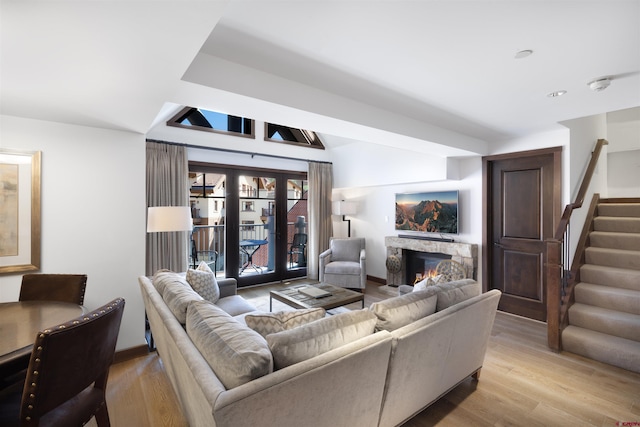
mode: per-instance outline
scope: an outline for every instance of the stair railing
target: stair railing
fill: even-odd
[[[588,189],[598,162],[603,146],[609,143],[604,139],[598,139],[574,203],[568,204],[565,208],[553,238],[545,240],[546,248],[546,270],[547,292],[547,324],[548,346],[555,351],[561,351],[561,338],[563,305],[568,302],[568,290],[575,279],[575,273],[570,270],[568,266],[571,258],[570,253],[570,219],[574,210],[582,207]]]

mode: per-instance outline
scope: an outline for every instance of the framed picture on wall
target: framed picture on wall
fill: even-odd
[[[0,273],[12,273],[38,270],[40,266],[41,244],[41,151],[29,152],[0,148]]]

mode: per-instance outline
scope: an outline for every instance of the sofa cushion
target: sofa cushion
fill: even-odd
[[[176,282],[180,283],[188,287],[188,283],[184,273],[177,273],[166,269],[162,269],[157,271],[153,277],[152,283],[160,295],[164,297],[164,292],[167,285]]]
[[[182,281],[176,280],[166,283],[164,290],[163,299],[173,314],[180,323],[184,325],[186,321],[186,316],[188,305],[193,301],[200,301],[204,299],[196,292],[191,287],[184,278]]]
[[[438,290],[436,311],[441,311],[448,307],[478,295],[480,295],[481,291],[480,283],[472,279],[464,279],[445,283],[441,283],[435,286]]]
[[[436,309],[437,299],[437,287],[433,286],[424,290],[412,292],[371,304],[370,309],[377,317],[376,330],[383,330],[392,331],[413,322],[414,321],[434,313]]]
[[[251,313],[244,316],[244,320],[247,326],[264,336],[269,334],[291,329],[325,317],[326,311],[322,308],[313,308],[309,309],[304,309],[275,312],[273,313]]]
[[[314,357],[374,333],[376,318],[369,310],[357,310],[323,318],[292,329],[267,335],[266,339],[273,356],[275,369],[279,369]]]
[[[237,295],[232,295],[225,297],[221,298],[216,302],[216,306],[217,306],[230,315],[235,317],[243,314],[256,311],[256,308],[248,302],[241,296]]]
[[[260,335],[243,324],[238,322],[218,307],[206,301],[200,301],[190,304],[187,313],[186,331],[195,345],[211,367],[216,375],[227,389],[233,388],[265,375],[273,371],[273,360],[265,339]]]
[[[206,300],[213,303],[216,303],[220,297],[220,290],[215,275],[206,262],[202,261],[195,270],[193,269],[188,269],[186,273],[186,280],[194,290]]]

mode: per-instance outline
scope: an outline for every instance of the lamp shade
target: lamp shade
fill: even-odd
[[[193,229],[193,222],[191,216],[191,209],[187,206],[163,206],[159,207],[149,207],[148,211],[147,232],[162,232],[185,231],[189,231]]]
[[[352,202],[340,201],[336,201],[338,202],[333,202],[332,209],[334,215],[354,215],[356,212],[356,204]]]

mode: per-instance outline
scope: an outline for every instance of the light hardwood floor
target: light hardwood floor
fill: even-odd
[[[594,426],[640,425],[640,375],[568,353],[555,354],[546,347],[546,326],[542,323],[498,312],[479,381],[469,378],[438,401],[406,423],[405,427],[450,426]],[[160,359],[155,352],[149,355],[112,365],[108,387],[108,403],[112,427],[172,426],[179,427],[188,425],[182,415]],[[268,290],[279,285],[240,290],[241,294],[259,308],[269,310]],[[365,306],[390,296],[377,284],[369,281],[365,294]],[[274,311],[286,307],[274,301]],[[352,308],[360,308],[360,303],[356,303]],[[95,426],[95,419],[87,425]]]

